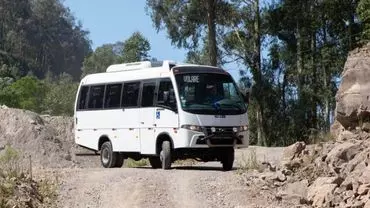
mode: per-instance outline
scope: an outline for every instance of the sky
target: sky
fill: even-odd
[[[64,0],[64,5],[70,8],[71,12],[75,16],[77,20],[81,21],[85,29],[87,29],[90,33],[89,37],[92,41],[92,45],[93,49],[107,43],[114,43],[118,41],[123,41],[130,37],[133,32],[139,31],[148,39],[151,45],[150,55],[160,60],[173,60],[179,62],[183,62],[186,58],[186,50],[177,48],[171,44],[171,40],[168,38],[165,30],[157,32],[153,25],[152,20],[145,10],[146,0],[80,0]],[[226,68],[234,78],[238,78],[238,70]]]

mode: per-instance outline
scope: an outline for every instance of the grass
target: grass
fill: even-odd
[[[262,169],[262,165],[258,162],[257,158],[256,149],[254,148],[250,148],[250,151],[248,155],[247,156],[243,153],[239,162],[239,166],[240,168],[238,169],[240,173],[248,171],[253,170],[261,171]]]
[[[3,152],[0,156],[0,176],[4,176],[12,178],[15,177],[20,177],[20,176],[22,172],[20,169],[19,163],[20,161],[19,153],[14,149],[9,146],[6,146]]]
[[[48,180],[40,181],[36,181],[31,178],[31,171],[25,172],[21,167],[21,159],[19,152],[7,145],[4,150],[0,152],[0,208],[17,207],[54,207],[56,203],[57,193],[57,184]]]
[[[183,166],[192,166],[196,164],[197,163],[198,163],[196,160],[192,159],[186,159],[184,160],[176,160],[174,163],[174,165]]]
[[[335,137],[329,132],[325,133],[326,132],[320,132],[316,130],[311,130],[311,132],[309,136],[309,143],[312,144],[318,144],[324,142],[335,141]]]
[[[130,158],[129,158],[125,160],[124,163],[124,167],[131,168],[141,167],[149,165],[149,160],[147,159],[142,159],[138,161],[136,161]]]

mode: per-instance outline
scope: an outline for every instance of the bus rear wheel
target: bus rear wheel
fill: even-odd
[[[116,153],[116,162],[114,167],[121,168],[123,166],[124,160],[124,155],[119,153]]]
[[[100,152],[101,163],[104,168],[112,168],[116,167],[117,163],[117,161],[118,153],[114,153],[112,147],[112,145],[110,141],[105,141],[101,147],[101,154]]]

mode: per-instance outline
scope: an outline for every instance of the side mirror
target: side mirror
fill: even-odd
[[[166,91],[163,93],[163,97],[164,103],[171,104],[175,103],[176,102],[175,99],[175,95],[173,91]]]
[[[163,99],[165,104],[166,105],[170,106],[172,109],[176,111],[176,101],[175,94],[173,90],[169,90],[171,91],[165,91],[163,95]]]

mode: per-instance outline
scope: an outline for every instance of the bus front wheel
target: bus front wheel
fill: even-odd
[[[234,161],[234,156],[235,158],[234,152],[234,148],[230,148],[226,149],[223,153],[221,162],[222,164],[222,166],[224,171],[228,171],[232,170],[233,165]]]
[[[162,167],[161,164],[161,162],[160,157],[158,157],[152,156],[154,157],[149,157],[149,162],[151,166],[153,169],[157,169]]]
[[[170,169],[171,167],[171,143],[168,141],[163,141],[162,146],[161,152],[160,153],[160,157],[162,168],[163,169]]]

